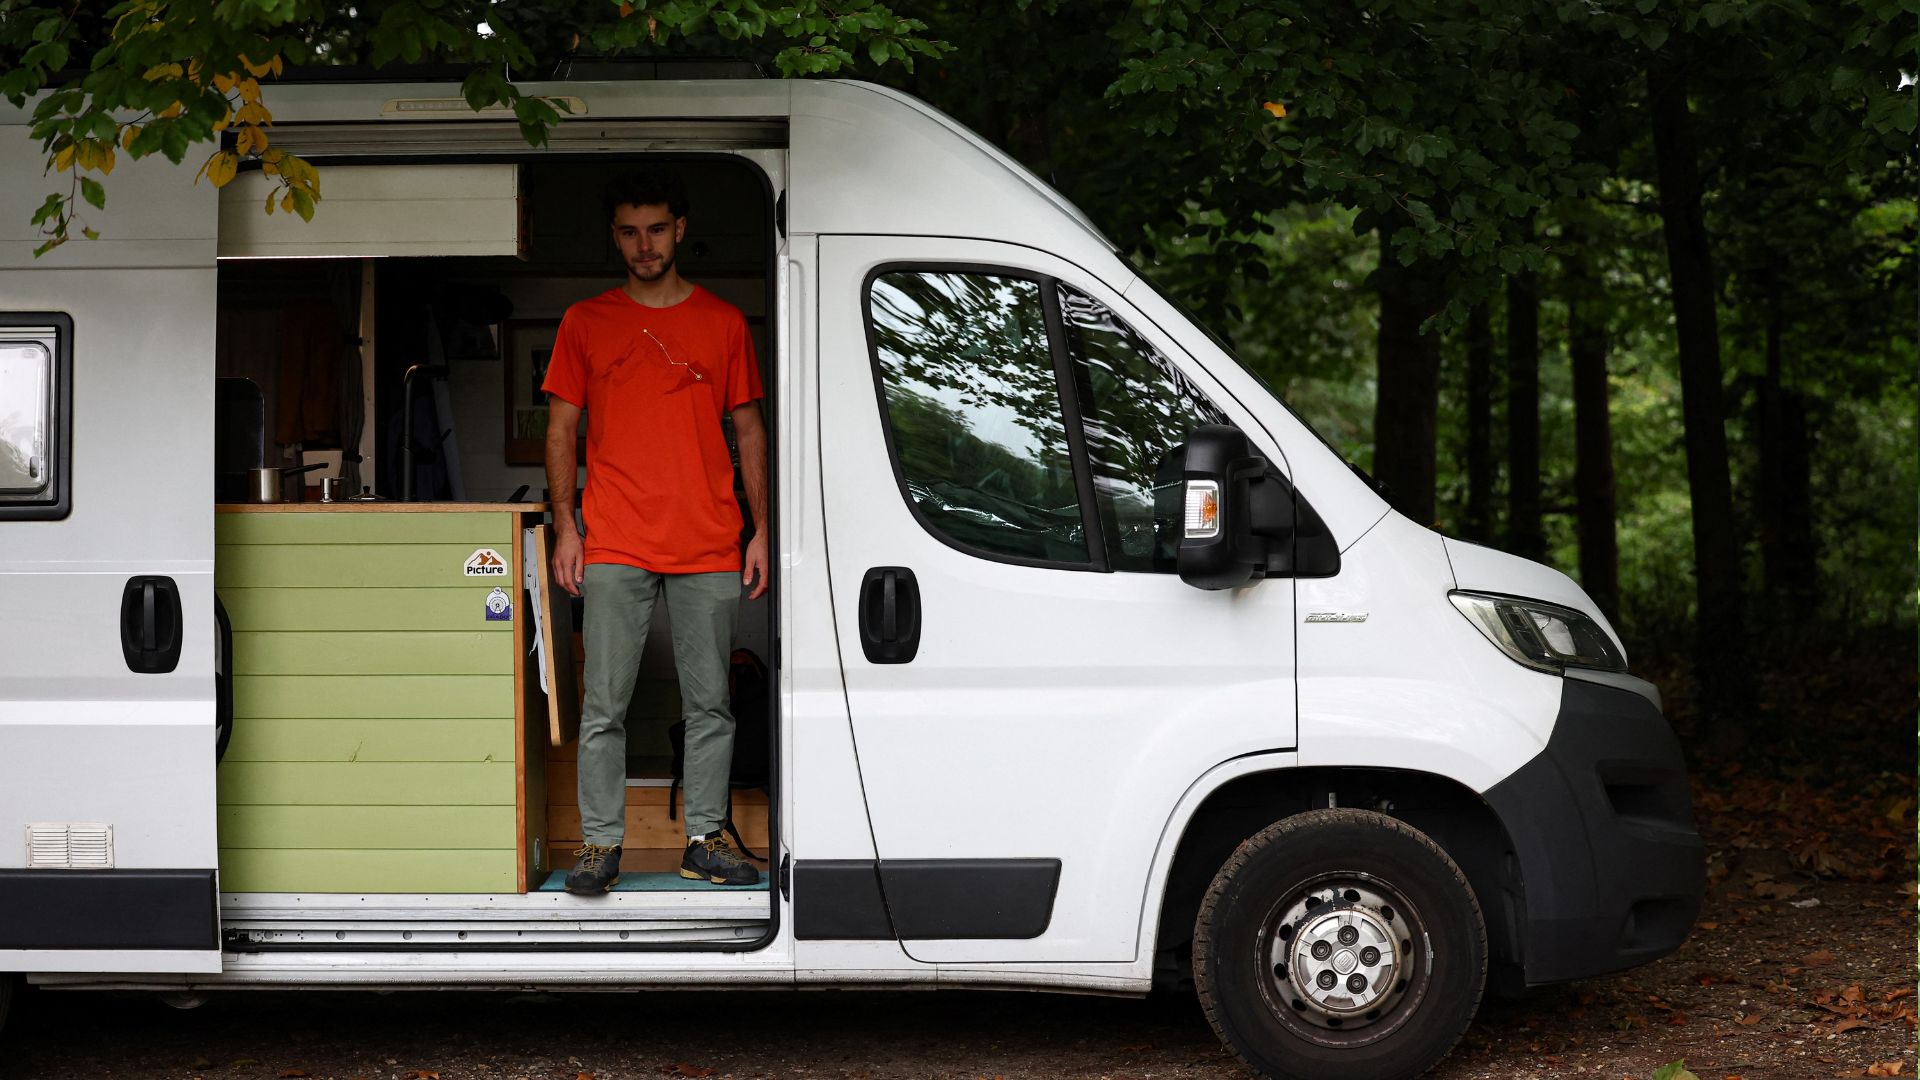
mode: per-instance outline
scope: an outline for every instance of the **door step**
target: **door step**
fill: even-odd
[[[769,892],[765,886],[731,889],[685,881],[672,888],[640,880],[654,875],[636,874],[630,887],[626,876],[609,895],[591,898],[574,897],[557,888],[521,894],[223,894],[220,917],[227,949],[237,951],[284,949],[456,949],[586,947],[607,948],[746,943],[761,937],[770,914]]]

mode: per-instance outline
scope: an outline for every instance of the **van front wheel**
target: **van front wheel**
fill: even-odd
[[[1193,951],[1195,983],[1203,1009],[1219,1037],[1254,1069],[1275,1080],[1397,1080],[1419,1076],[1443,1058],[1465,1032],[1483,992],[1487,960],[1486,932],[1475,894],[1454,861],[1426,835],[1397,819],[1364,810],[1331,809],[1302,813],[1269,826],[1242,844],[1216,875],[1197,914]]]

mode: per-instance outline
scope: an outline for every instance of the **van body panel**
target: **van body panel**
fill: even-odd
[[[44,171],[45,157],[38,141],[28,137],[27,115],[0,101],[0,161],[8,162],[8,182],[0,185],[0,269],[29,269],[36,275],[84,269],[199,268],[211,275],[214,262],[214,189],[203,182],[197,189],[192,183],[192,167],[178,168],[158,154],[136,161],[120,154],[113,176],[107,179],[107,206],[100,210],[76,200],[77,216],[101,233],[98,240],[83,240],[76,225],[73,240],[37,259],[32,252],[46,238],[30,219],[49,194],[66,191],[70,181],[66,175]],[[7,280],[0,296],[9,310],[31,309],[28,297],[45,290],[24,280]],[[84,291],[100,302],[108,301],[107,286],[90,277]],[[65,302],[40,308],[66,311]],[[204,310],[210,322],[211,305]]]
[[[1337,577],[1299,580],[1300,765],[1345,765],[1405,769],[1444,776],[1482,792],[1537,755],[1547,742],[1560,701],[1560,678],[1517,665],[1491,645],[1446,599],[1454,580],[1439,536],[1392,512],[1344,554]],[[1327,613],[1365,621],[1306,621]]]
[[[1055,276],[1099,301],[1159,349],[1237,425],[1252,419],[1118,294],[1075,265],[1034,248],[944,238],[821,237],[822,468],[833,598],[861,776],[880,860],[1059,859],[1063,863],[1051,921],[1043,933],[1026,939],[909,940],[907,953],[929,963],[1131,961],[1137,957],[1140,910],[1116,897],[1138,897],[1168,815],[1195,778],[1226,758],[1293,746],[1292,582],[1276,579],[1222,594],[1192,589],[1170,573],[1102,573],[1000,562],[950,545],[918,520],[895,476],[868,339],[865,291],[873,271],[884,266],[963,267]],[[924,615],[918,654],[910,663],[871,664],[859,644],[861,581],[871,567],[904,566],[916,574]]]
[[[108,211],[81,208],[88,224],[105,230],[114,240],[75,240],[35,262],[30,252],[38,240],[27,220],[50,184],[36,167],[0,189],[0,302],[9,312],[58,311],[72,318],[71,511],[64,519],[0,523],[0,762],[20,763],[0,781],[0,824],[109,826],[111,869],[214,873],[216,852],[212,469],[216,202],[192,184],[192,172],[156,158],[121,165]],[[122,618],[131,580],[164,577],[177,593],[182,645],[170,672],[136,673],[122,646]],[[31,962],[47,970],[219,970],[217,939],[203,950],[112,948],[111,928],[101,923],[99,942]],[[24,834],[0,832],[0,869],[29,866]],[[37,148],[14,126],[0,134],[20,149],[7,160],[38,162]],[[211,892],[198,899],[209,927],[218,923]],[[27,956],[0,954],[0,971],[28,966]],[[102,898],[132,894],[101,878]]]
[[[1153,957],[1158,945],[1157,937],[1161,910],[1166,901],[1166,889],[1181,842],[1196,813],[1221,788],[1242,777],[1263,773],[1274,773],[1298,767],[1299,754],[1289,751],[1245,755],[1221,762],[1197,777],[1172,808],[1163,824],[1146,882],[1139,932],[1142,945],[1138,958],[1150,978]]]
[[[782,612],[784,620],[780,677],[784,685],[782,739],[783,797],[790,800],[789,837],[797,859],[873,860],[875,856],[850,728],[827,566],[823,492],[820,485],[819,386],[813,375],[815,321],[807,307],[815,292],[812,282],[813,236],[794,237],[785,263],[787,287],[795,301],[785,322],[790,347],[776,361],[784,397],[780,404],[782,487]]]
[[[1103,238],[1062,210],[1062,200],[1017,166],[956,124],[931,122],[928,113],[879,88],[852,83],[803,81],[793,83],[791,136],[793,189],[788,212],[794,231],[824,234],[889,234],[978,238],[1037,247],[1099,273],[1108,284],[1122,289],[1131,276]]]
[[[798,82],[800,101],[808,100],[804,95],[816,92],[813,88],[856,87],[873,93],[953,133],[1023,182],[1110,250],[1116,248],[1080,209],[1038,178],[1012,157],[953,118],[903,92],[877,84],[839,80]]]

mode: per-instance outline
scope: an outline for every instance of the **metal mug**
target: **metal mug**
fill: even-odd
[[[343,478],[339,477],[323,477],[320,482],[321,494],[320,502],[325,503],[331,503],[338,500]]]

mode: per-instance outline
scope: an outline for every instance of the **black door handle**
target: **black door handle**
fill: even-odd
[[[912,571],[903,567],[879,567],[868,570],[864,577],[859,597],[861,642],[867,661],[876,664],[897,664],[911,662],[917,653],[920,632],[921,608],[917,582]]]
[[[172,579],[164,576],[139,576],[129,579],[124,589],[120,617],[123,655],[130,670],[139,673],[165,673],[177,668],[183,638],[181,608],[178,586]]]

